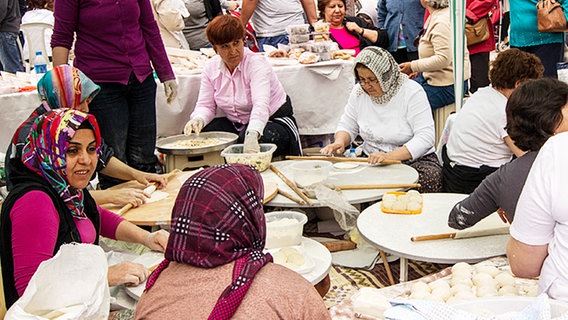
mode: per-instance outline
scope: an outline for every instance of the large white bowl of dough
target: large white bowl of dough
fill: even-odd
[[[260,152],[256,153],[243,153],[243,144],[235,144],[227,147],[221,152],[221,156],[225,158],[226,163],[235,163],[251,165],[256,167],[261,172],[266,170],[269,166],[271,162],[272,155],[277,148],[275,144],[264,144],[259,144],[260,148]]]
[[[333,165],[330,161],[316,160],[304,160],[293,163],[290,167],[292,171],[294,181],[297,186],[302,188],[324,182],[328,178]]]
[[[302,213],[294,211],[278,211],[265,214],[267,230],[266,231],[266,241],[265,248],[269,249],[301,245],[302,241],[303,226],[307,221],[307,216]]]

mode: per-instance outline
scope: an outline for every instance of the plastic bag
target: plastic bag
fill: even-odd
[[[334,187],[319,183],[306,188],[313,192],[318,201],[323,205],[330,207],[333,211],[334,217],[336,221],[343,230],[348,231],[354,228],[356,225],[357,218],[360,213],[359,210],[349,203],[341,191],[337,191]]]
[[[24,293],[7,312],[5,319],[50,319],[54,318],[61,319],[107,319],[109,314],[110,298],[107,276],[108,268],[106,257],[102,249],[98,246],[90,244],[67,244],[62,246],[54,257],[41,263],[36,272],[32,277]]]

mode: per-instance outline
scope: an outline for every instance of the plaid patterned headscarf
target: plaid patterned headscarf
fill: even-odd
[[[236,311],[257,273],[264,265],[272,260],[271,255],[262,253],[265,244],[266,224],[262,203],[264,190],[263,182],[259,172],[254,167],[240,164],[232,164],[211,167],[195,174],[184,183],[177,197],[172,214],[172,225],[164,260],[148,278],[146,290],[150,290],[160,274],[168,265],[171,260],[203,268],[212,268],[235,261],[232,277],[232,283],[223,291],[208,319],[230,319]]]
[[[363,49],[356,57],[353,67],[354,74],[356,79],[359,79],[356,68],[360,64],[366,67],[373,72],[379,83],[383,91],[383,95],[379,97],[371,97],[372,101],[378,104],[384,104],[390,101],[398,92],[407,78],[407,75],[401,72],[397,63],[388,51],[379,47],[370,46]],[[360,85],[357,90],[357,94],[367,94]]]
[[[50,111],[47,113],[38,117],[34,122],[23,149],[22,160],[26,167],[35,172],[46,180],[57,192],[67,206],[74,217],[81,219],[87,218],[83,208],[83,190],[74,188],[70,185],[67,179],[66,164],[66,154],[70,141],[79,127],[84,121],[88,121],[94,132],[98,154],[101,142],[99,128],[94,116],[75,110],[63,108]]]
[[[100,86],[97,85],[82,72],[78,69],[67,65],[60,65],[47,72],[37,83],[38,94],[47,110],[61,108],[67,108],[74,109],[83,101],[87,98],[93,99],[100,91]]]

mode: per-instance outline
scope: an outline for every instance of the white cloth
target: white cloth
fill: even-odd
[[[26,12],[22,17],[22,23],[31,23],[38,22],[47,23],[53,26],[54,24],[54,16],[52,11],[45,9],[34,9]],[[50,43],[51,41],[52,30],[47,30],[44,34],[45,41],[46,45],[46,51],[47,56],[52,57],[52,51]],[[24,59],[28,60],[30,55],[27,42],[25,42],[23,47]],[[35,52],[33,52],[31,56],[35,56]]]
[[[539,293],[546,292],[552,298],[568,302],[568,243],[568,198],[566,194],[566,181],[568,181],[568,166],[566,166],[566,160],[568,156],[568,133],[563,133],[550,138],[541,149],[531,169],[518,202],[514,220],[510,229],[510,233],[513,238],[528,245],[548,245],[548,253],[541,270],[539,282]]]
[[[271,37],[286,34],[286,27],[290,25],[306,24],[304,17],[304,11],[300,1],[298,0],[263,0],[259,1],[251,17],[251,21],[254,27],[255,31],[257,37]]]
[[[152,0],[153,13],[159,27],[161,36],[165,46],[170,47],[190,50],[189,46],[182,31],[185,25],[183,19],[189,17],[189,12],[187,9],[183,0]]]
[[[61,246],[57,254],[53,257],[41,263],[36,272],[32,277],[24,293],[7,312],[5,319],[50,319],[54,318],[61,319],[107,319],[109,314],[110,298],[107,276],[108,266],[104,252],[99,246],[90,244],[66,244]]]
[[[480,89],[468,99],[453,122],[452,130],[446,145],[449,158],[458,164],[471,167],[478,168],[482,165],[486,165],[492,167],[498,167],[510,161],[513,154],[503,139],[508,136],[505,127],[507,123],[505,110],[507,98],[495,89],[490,86]]]
[[[405,144],[414,160],[434,151],[435,132],[433,118],[426,94],[421,86],[413,80],[405,79],[403,85],[399,91],[388,103],[380,105],[374,103],[369,95],[361,92],[359,84],[354,86],[336,131],[345,131],[349,133],[352,141],[359,135],[363,138],[364,142],[362,146],[364,152],[368,155],[376,151],[389,152]]]

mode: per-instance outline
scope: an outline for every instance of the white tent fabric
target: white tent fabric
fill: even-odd
[[[464,71],[465,38],[465,0],[450,0],[450,7],[451,16],[450,20],[452,25],[453,38],[453,58],[454,80],[454,84],[455,102],[456,112],[459,112],[463,103]]]

